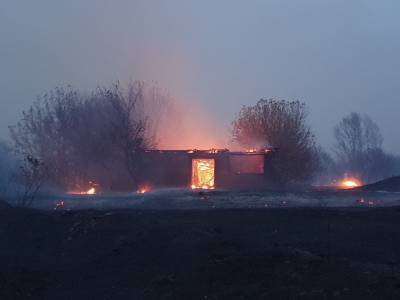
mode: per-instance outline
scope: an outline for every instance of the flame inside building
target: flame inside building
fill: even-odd
[[[144,194],[152,190],[159,188],[190,188],[194,190],[204,190],[223,189],[232,190],[263,189],[269,186],[265,183],[269,181],[269,173],[264,171],[271,169],[270,158],[275,151],[274,149],[252,149],[245,151],[231,151],[227,149],[216,149],[214,148],[206,150],[191,149],[187,150],[146,150],[143,157],[143,167],[139,184],[136,194]],[[85,186],[78,186],[66,193],[72,195],[98,195],[107,190],[107,186],[103,187],[93,181],[89,181]]]
[[[251,149],[251,151],[231,151],[227,149],[213,149],[204,150],[193,149],[185,150],[146,150],[147,165],[145,177],[145,182],[151,182],[152,186],[159,187],[177,187],[208,190],[217,188],[220,189],[233,189],[264,188],[267,175],[264,171],[268,170],[270,154],[274,153],[273,149]]]
[[[215,159],[192,159],[192,165],[191,188],[196,190],[197,188],[206,189],[213,189],[215,185]]]

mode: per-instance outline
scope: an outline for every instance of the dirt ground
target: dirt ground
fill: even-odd
[[[0,299],[400,299],[400,207],[374,208],[360,207],[356,208],[296,208],[169,210],[140,210],[136,209],[108,210],[43,211],[30,209],[4,208],[0,210]]]

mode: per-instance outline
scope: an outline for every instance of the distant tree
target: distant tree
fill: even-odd
[[[84,96],[71,88],[58,88],[38,99],[28,111],[24,112],[23,117],[16,126],[11,127],[11,134],[14,145],[20,155],[26,159],[34,158],[41,163],[38,167],[48,169],[48,182],[57,186],[68,188],[76,186],[83,186],[93,180],[102,183],[103,188],[110,188],[114,185],[131,185],[133,189],[137,183],[140,172],[141,152],[152,144],[152,137],[147,134],[147,120],[140,108],[143,98],[143,83],[136,82],[130,85],[126,92],[117,84],[110,88],[98,88],[92,95]]]
[[[334,128],[334,134],[336,141],[335,149],[338,156],[343,160],[351,164],[354,168],[358,168],[363,163],[360,160],[365,152],[370,149],[374,149],[381,148],[383,140],[378,126],[367,116],[362,116],[357,113],[352,113],[348,116],[344,117],[340,123]]]
[[[264,147],[270,147],[279,148],[274,157],[269,170],[277,184],[282,185],[286,185],[292,183],[302,182],[310,180],[317,169],[316,148],[314,136],[306,122],[308,111],[306,105],[298,101],[291,101],[271,99],[262,99],[253,106],[244,106],[240,111],[233,123],[233,140],[242,146],[247,148]]]
[[[369,182],[381,179],[392,175],[394,171],[394,157],[386,153],[382,149],[383,138],[378,126],[370,117],[361,115],[354,112],[343,118],[339,124],[334,128],[335,146],[335,150],[338,162],[344,172],[361,177],[365,182]]]

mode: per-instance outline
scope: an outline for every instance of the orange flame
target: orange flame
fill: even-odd
[[[96,194],[96,189],[93,187],[91,188],[87,191],[86,192],[85,194],[91,195]]]
[[[219,151],[218,149],[211,148],[213,149],[209,149],[208,152],[208,153],[212,154],[216,154],[220,152]]]
[[[249,153],[253,153],[257,152],[257,149],[251,148],[253,149],[247,149],[246,152]]]
[[[67,194],[76,195],[93,195],[97,194],[97,192],[96,187],[99,185],[91,181],[89,183],[89,189],[85,191],[84,189],[82,192],[81,188],[77,187],[77,190],[75,190],[67,192]]]
[[[215,175],[215,159],[192,159],[192,176],[191,189],[202,189],[206,190],[215,188],[215,181],[214,183]]]
[[[346,178],[339,182],[339,187],[342,189],[352,189],[361,186],[362,184],[360,180],[356,178]]]

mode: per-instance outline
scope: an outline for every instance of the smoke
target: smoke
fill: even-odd
[[[223,130],[216,120],[213,120],[208,112],[196,105],[190,106],[185,106],[180,104],[177,109],[178,116],[169,120],[174,124],[166,124],[172,127],[165,126],[162,132],[160,132],[163,138],[160,144],[161,147],[167,149],[200,149],[223,148],[227,148],[228,144],[225,137],[222,134]],[[177,120],[176,124],[173,120]]]
[[[199,103],[179,100],[171,96],[168,90],[163,89],[156,86],[146,86],[144,93],[144,110],[148,121],[150,134],[155,137],[157,148],[162,149],[195,149],[228,148],[229,144],[229,135],[227,130],[211,117],[209,111],[201,107]],[[192,104],[184,104],[189,102]]]

